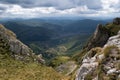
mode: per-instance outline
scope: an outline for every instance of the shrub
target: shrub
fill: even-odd
[[[104,51],[103,52],[106,58],[107,57],[108,57],[112,54],[118,53],[116,54],[120,53],[120,51],[118,47],[114,45],[109,46],[105,47]],[[112,51],[115,50],[115,52]]]

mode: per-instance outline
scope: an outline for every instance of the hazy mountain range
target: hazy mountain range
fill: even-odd
[[[1,21],[2,24],[7,28],[11,30],[16,33],[17,37],[23,42],[32,48],[34,52],[36,52],[38,54],[43,54],[44,57],[50,58],[57,55],[69,55],[74,54],[80,51],[82,47],[85,42],[94,31],[97,25],[97,24],[102,23],[100,24],[104,24],[108,21],[96,20],[85,19],[83,20],[75,20],[67,19],[69,20],[63,19],[60,20],[56,19],[50,19],[52,20],[46,19],[28,19],[26,20],[22,19],[19,19],[15,20],[11,20]],[[48,55],[47,53],[51,53],[52,48],[55,51]],[[64,48],[66,49],[64,52]]]

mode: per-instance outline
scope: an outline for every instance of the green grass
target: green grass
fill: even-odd
[[[120,25],[116,25],[112,23],[111,23],[107,25],[105,25],[105,28],[109,30],[110,34],[110,36],[116,35],[120,29]]]
[[[120,51],[118,47],[114,45],[110,45],[112,46],[107,46],[104,50],[103,52],[105,56],[106,57],[107,57],[112,54],[113,54],[112,51],[114,48],[119,54],[120,52]],[[120,57],[120,56],[116,56],[120,59],[119,57]]]
[[[56,71],[49,67],[47,67],[43,65],[36,63],[32,62],[28,63],[20,62],[22,61],[17,61],[13,59],[7,55],[1,55],[0,53],[0,80],[60,80],[64,79],[62,80],[67,80],[67,77],[65,77],[62,75],[56,72]]]
[[[70,57],[64,56],[60,56],[56,57],[52,60],[51,61],[49,65],[53,67],[56,67],[64,63],[65,63],[70,60]]]
[[[23,61],[25,60],[21,61],[16,60],[11,56],[14,55],[9,49],[9,45],[8,45],[6,40],[2,39],[1,34],[0,37],[0,80],[68,80],[68,77],[64,76],[65,75],[60,74],[53,69],[54,68],[48,67],[46,66],[36,62],[33,62],[33,57],[31,56],[29,57],[28,55],[25,59],[27,60],[27,58],[31,60],[29,62]]]

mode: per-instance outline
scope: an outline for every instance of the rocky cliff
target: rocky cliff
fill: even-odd
[[[77,75],[76,80],[120,80],[120,41],[119,43],[120,39],[120,33],[119,31],[118,35],[111,37],[110,37],[108,41],[103,48],[97,47],[92,49],[88,52],[87,53],[84,58],[82,62],[82,64],[77,73]]]
[[[120,30],[119,32],[120,28],[120,18],[115,18],[113,21],[113,23],[110,23],[106,25],[103,28],[102,25],[98,25],[98,26],[93,36],[89,42],[88,43],[87,47],[89,51],[85,53],[85,56],[84,54],[83,59],[80,67],[78,71],[77,70],[76,80],[120,80]],[[116,36],[117,31],[118,33]]]
[[[106,24],[105,25],[99,24],[98,25],[95,31],[91,37],[89,39],[86,44],[81,51],[81,52],[73,56],[73,60],[74,58],[77,62],[81,63],[81,62],[83,58],[82,58],[87,52],[93,48],[98,47],[103,47],[107,42],[110,36],[111,37],[115,35],[117,35],[117,34],[120,29],[120,18],[115,18],[113,21]]]
[[[109,32],[106,28],[101,25],[103,24],[99,24],[96,29],[93,35],[90,39],[90,40],[87,44],[85,48],[88,50],[89,50],[95,47],[103,47],[105,43],[106,43],[109,38],[110,37]]]
[[[98,25],[94,33],[90,39],[89,40],[85,47],[86,50],[89,50],[95,47],[103,47],[106,43],[109,38],[110,37],[116,35],[117,33],[120,29],[120,18],[116,18],[113,20],[114,21],[105,25],[99,24]]]
[[[3,49],[0,49],[0,53],[3,53],[1,52],[5,51],[5,50],[4,51],[5,47],[9,49],[5,49],[8,50],[6,51],[10,53],[8,54],[15,59],[23,61],[35,61],[44,62],[44,59],[43,61],[42,56],[38,55],[40,56],[36,56],[30,48],[17,39],[16,35],[11,31],[7,29],[2,25],[0,25],[0,36],[1,48]]]

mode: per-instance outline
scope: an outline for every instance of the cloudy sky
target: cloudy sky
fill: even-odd
[[[113,17],[119,17],[120,15],[120,0],[0,0],[0,18],[35,18],[44,17],[48,17],[63,16],[61,17],[68,16],[72,16],[89,17],[106,17],[106,18]]]

